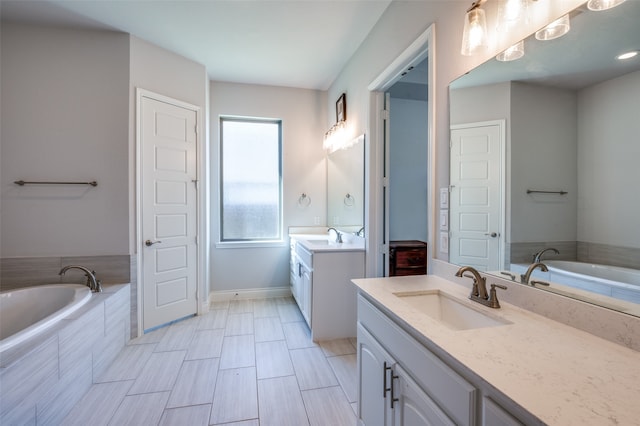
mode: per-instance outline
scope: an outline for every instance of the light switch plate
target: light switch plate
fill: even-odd
[[[446,210],[440,210],[440,222],[439,220],[440,226],[440,230],[443,231],[448,231],[448,210],[444,209]]]
[[[444,187],[446,188],[440,188],[440,206],[439,204],[440,209],[448,209],[449,203],[449,193],[448,188]]]
[[[441,232],[440,235],[440,252],[444,253],[448,253],[449,251],[449,237],[447,232]]]

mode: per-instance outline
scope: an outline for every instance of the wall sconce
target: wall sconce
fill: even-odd
[[[467,56],[473,55],[487,48],[487,38],[486,19],[485,12],[479,7],[487,0],[476,0],[467,11],[465,16],[461,54]]]
[[[564,35],[569,32],[570,28],[570,19],[569,14],[566,14],[535,33],[535,39],[545,41],[556,39]]]
[[[507,49],[496,56],[496,60],[503,62],[513,61],[522,58],[524,55],[524,40],[522,40]]]
[[[324,134],[323,148],[331,152],[341,148],[346,144],[346,94],[342,93],[336,102],[336,123]]]
[[[587,4],[587,9],[594,11],[603,11],[612,8],[621,4],[627,0],[589,0]]]

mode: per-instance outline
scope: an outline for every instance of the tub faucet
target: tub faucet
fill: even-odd
[[[554,248],[546,248],[538,252],[533,255],[533,263],[538,263],[542,261],[541,258],[543,254],[547,251],[552,251],[556,254],[558,255],[560,254],[558,250]]]
[[[547,267],[544,263],[539,262],[535,262],[530,265],[525,273],[520,275],[521,279],[521,283],[528,285],[529,285],[529,281],[531,276],[535,269],[539,268],[544,272],[548,272],[548,268]]]
[[[341,233],[335,228],[331,227],[328,229],[328,233],[333,230],[336,234],[336,237],[335,242],[338,243],[342,243],[342,237]]]
[[[87,279],[86,285],[90,288],[92,292],[102,292],[101,282],[96,277],[95,271],[92,271],[85,267],[77,265],[67,265],[60,270],[59,275],[62,276],[70,269],[78,269],[84,272]]]

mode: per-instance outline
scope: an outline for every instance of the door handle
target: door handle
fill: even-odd
[[[159,243],[163,242],[159,240],[157,241],[146,240],[145,243],[146,246],[148,247],[158,243]]]
[[[488,236],[492,237],[490,238],[495,238],[499,236],[501,234],[499,234],[495,232],[490,232],[492,233],[486,233],[483,235]]]

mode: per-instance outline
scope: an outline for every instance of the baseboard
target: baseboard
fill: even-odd
[[[273,298],[286,297],[291,297],[291,292],[290,287],[285,287],[262,288],[252,289],[231,290],[225,291],[214,291],[210,292],[209,299],[210,302],[215,302],[231,300],[248,299]]]

